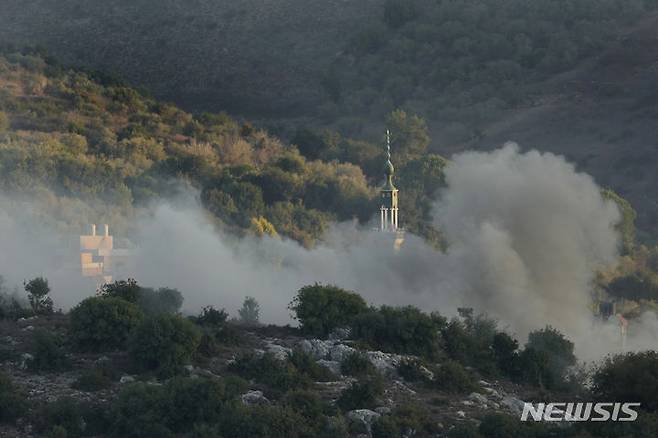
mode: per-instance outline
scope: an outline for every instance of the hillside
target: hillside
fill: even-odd
[[[62,68],[37,56],[14,53],[0,58],[1,99],[0,106],[0,187],[3,197],[31,199],[44,209],[44,216],[77,233],[87,223],[103,220],[114,224],[120,233],[129,232],[134,212],[153,201],[174,196],[187,184],[200,193],[204,206],[226,226],[237,231],[250,230],[255,233],[283,234],[309,246],[319,238],[330,221],[349,220],[355,217],[367,220],[374,209],[371,200],[374,193],[360,168],[351,164],[305,160],[294,148],[245,123],[241,124],[222,113],[193,116],[172,105],[161,103],[107,77]]]
[[[132,2],[5,0],[0,18],[0,42],[14,46],[39,45],[66,65],[90,68],[120,75],[130,84],[194,113],[224,111],[249,119],[288,140],[299,140],[299,130],[328,127],[346,136],[378,143],[386,117],[397,107],[425,119],[431,135],[429,150],[446,156],[468,148],[490,148],[509,140],[533,147],[566,155],[602,184],[628,197],[639,214],[639,224],[646,239],[655,240],[657,219],[653,174],[655,126],[651,119],[656,100],[652,85],[655,81],[655,0],[635,1],[618,0],[500,1],[489,0],[448,2],[380,0],[312,2],[252,0],[247,2],[201,1]],[[350,143],[337,158],[359,164],[370,178],[374,178],[373,155]]]
[[[180,104],[189,110],[227,111],[252,117],[285,113],[286,117],[304,114],[325,97],[318,78],[345,45],[354,28],[377,20],[383,0],[345,1],[251,0],[235,2],[229,0],[161,1],[115,2],[66,0],[61,2],[4,0],[0,20],[0,42],[23,45],[41,45],[64,63],[120,74],[133,85],[146,88],[160,98]]]
[[[206,306],[197,316],[178,314],[184,296],[176,289],[149,289],[130,281],[105,285],[97,296],[87,298],[66,314],[52,311],[47,280],[36,278],[25,286],[31,305],[17,292],[12,295],[2,286],[0,292],[0,435],[10,437],[142,437],[323,438],[417,438],[580,437],[656,436],[655,368],[658,358],[654,352],[615,356],[593,373],[591,390],[583,385],[588,375],[575,369],[574,345],[559,332],[549,327],[533,332],[523,347],[486,315],[474,315],[472,309],[460,309],[460,315],[449,320],[435,312],[428,314],[412,307],[368,307],[360,295],[334,287],[317,284],[301,288],[290,307],[301,325],[297,328],[259,325],[259,304],[246,299],[239,318],[229,319],[225,311]],[[518,421],[525,402],[616,400],[621,398],[641,402],[637,422],[581,422],[561,424]]]
[[[658,163],[658,97],[656,85],[658,78],[658,14],[652,14],[623,34],[619,41],[598,56],[583,62],[573,70],[555,77],[544,84],[545,99],[530,108],[508,111],[499,120],[484,127],[480,139],[453,146],[452,151],[468,148],[488,149],[510,140],[519,142],[523,146],[546,150],[564,155],[577,164],[578,168],[594,176],[601,185],[613,188],[632,203],[638,212],[638,227],[651,235],[650,239],[654,242],[658,223],[658,180],[654,169]],[[442,153],[450,153],[450,149],[442,149]]]

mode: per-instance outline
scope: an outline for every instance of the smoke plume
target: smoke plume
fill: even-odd
[[[446,170],[446,188],[439,193],[434,209],[435,222],[445,233],[450,243],[446,253],[437,251],[409,232],[400,251],[394,251],[392,236],[350,223],[336,224],[317,247],[308,250],[290,240],[271,237],[238,239],[218,231],[196,202],[164,203],[144,211],[138,220],[136,272],[141,285],[177,287],[185,296],[184,310],[194,313],[207,304],[225,308],[234,315],[247,294],[256,298],[260,304],[263,322],[291,323],[287,305],[301,286],[315,282],[331,283],[359,292],[370,304],[415,305],[426,311],[436,310],[447,316],[455,315],[457,307],[468,306],[497,318],[502,326],[523,339],[529,331],[552,325],[574,340],[582,357],[592,358],[618,348],[616,325],[594,327],[589,307],[592,277],[597,268],[615,262],[618,238],[613,226],[620,220],[616,205],[603,199],[595,182],[558,156],[534,151],[523,153],[513,144],[491,152],[468,152],[453,157]],[[67,307],[94,292],[47,263],[55,244],[45,237],[52,232],[23,215],[0,214],[0,273],[15,281],[41,274],[51,277],[56,304]],[[638,338],[632,344],[639,348],[649,341]],[[655,318],[645,317],[646,323],[658,327]]]

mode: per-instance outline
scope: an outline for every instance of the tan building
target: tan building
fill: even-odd
[[[114,239],[109,232],[109,225],[103,224],[103,234],[97,233],[97,228],[95,224],[91,224],[91,234],[80,236],[80,264],[82,276],[87,277],[95,278],[98,284],[109,283],[113,281],[113,275],[128,267],[132,254],[131,249],[118,249],[114,248]]]

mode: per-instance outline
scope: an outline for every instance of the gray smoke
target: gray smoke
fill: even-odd
[[[239,239],[221,232],[205,214],[192,193],[185,202],[164,203],[144,211],[138,219],[136,270],[138,279],[143,285],[176,287],[184,293],[186,312],[198,312],[203,305],[223,306],[234,316],[246,295],[254,296],[261,305],[263,322],[291,323],[287,306],[300,286],[315,282],[332,283],[359,292],[370,304],[415,305],[426,311],[435,310],[452,317],[459,306],[468,306],[496,317],[501,325],[523,339],[529,331],[551,324],[575,340],[580,357],[593,358],[619,349],[618,327],[614,324],[594,326],[589,305],[593,273],[598,267],[615,262],[618,237],[613,228],[620,216],[614,204],[603,199],[595,182],[558,156],[536,152],[521,153],[516,145],[508,145],[490,153],[466,153],[455,156],[446,169],[447,187],[439,194],[434,211],[437,223],[451,242],[446,253],[438,252],[408,232],[402,250],[394,252],[392,236],[350,223],[336,224],[318,247],[308,250],[290,240],[270,237]],[[46,265],[48,250],[38,250],[44,228],[33,221],[0,215],[0,273],[20,272],[13,279],[41,274],[51,276],[57,304],[67,307],[92,293]],[[652,342],[643,335],[629,344],[639,348]],[[20,245],[17,241],[28,243],[17,258],[9,254]],[[644,334],[658,327],[654,316],[652,329],[635,331]]]

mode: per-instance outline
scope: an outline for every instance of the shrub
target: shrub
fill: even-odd
[[[376,373],[376,369],[365,355],[356,351],[344,356],[341,362],[341,373],[345,375],[359,377],[377,374]]]
[[[299,349],[295,349],[289,356],[289,360],[298,371],[315,381],[335,381],[336,377],[329,369],[317,363],[311,355]]]
[[[304,333],[319,336],[327,336],[333,329],[350,325],[354,318],[367,310],[366,302],[357,294],[331,285],[323,285],[316,283],[316,284],[302,287],[288,307],[293,311],[295,317],[300,323],[300,327]]]
[[[141,312],[136,305],[116,297],[91,297],[84,300],[70,311],[70,334],[74,343],[84,351],[102,351],[125,348],[129,334],[140,322],[143,316]]]
[[[162,314],[144,319],[135,329],[129,339],[129,351],[136,364],[145,370],[155,370],[162,376],[170,376],[178,372],[181,366],[190,361],[200,342],[201,334],[199,330],[193,323],[179,316],[166,315]]]
[[[165,387],[157,386],[139,382],[123,388],[113,406],[112,413],[114,420],[111,431],[111,436],[136,438],[151,437],[162,437],[167,438],[176,436],[164,425],[164,401]]]
[[[27,411],[27,402],[24,394],[12,381],[6,374],[0,372],[0,423],[13,423]]]
[[[110,373],[105,369],[99,367],[95,367],[84,371],[72,385],[73,388],[87,392],[94,392],[109,388],[112,383],[112,379]]]
[[[189,430],[196,423],[213,423],[219,420],[226,397],[226,391],[223,382],[217,379],[193,378],[176,378],[169,381],[165,386],[163,406],[164,412],[163,419],[170,429],[175,432],[183,432]]]
[[[207,306],[202,309],[200,315],[196,319],[196,323],[203,326],[216,327],[223,327],[227,321],[228,315],[224,309],[218,310],[211,306]]]
[[[474,391],[478,389],[478,386],[473,377],[462,365],[455,361],[451,360],[447,360],[431,371],[434,371],[434,386],[444,391],[456,393],[465,393]]]
[[[366,408],[373,409],[376,407],[378,398],[383,394],[383,382],[380,376],[370,376],[370,377],[354,383],[348,388],[343,391],[336,402],[337,406],[344,411]]]
[[[219,344],[235,345],[239,343],[240,339],[239,332],[227,321],[228,315],[224,309],[218,310],[211,306],[208,306],[203,308],[199,316],[189,318],[201,327],[202,333],[199,349],[199,353],[207,357],[211,357],[219,352]]]
[[[135,279],[117,281],[113,283],[103,285],[99,293],[100,297],[113,298],[119,298],[131,303],[136,304],[146,315],[155,315],[163,313],[172,314],[177,313],[182,305],[183,299],[181,292],[176,289],[170,288],[160,288],[156,290],[149,288],[145,288],[140,286]]]
[[[33,311],[36,314],[50,314],[53,310],[53,304],[52,299],[48,296],[50,289],[47,279],[42,277],[38,277],[24,284],[25,291],[28,293],[28,298]]]
[[[103,285],[100,290],[99,295],[103,297],[119,298],[132,303],[137,304],[140,292],[140,287],[135,279],[130,279],[126,280],[122,280]]]
[[[379,310],[371,310],[366,313],[362,313],[353,320],[352,327],[352,337],[364,341],[374,348],[394,353],[419,355],[430,358],[435,358],[440,350],[440,331],[445,324],[445,319],[435,313],[428,315],[411,306],[398,308],[386,306],[382,306]]]
[[[300,414],[312,424],[320,425],[321,423],[322,417],[331,411],[331,407],[315,392],[300,390],[297,390],[287,393],[283,400],[283,404],[289,407],[296,412]]]
[[[33,339],[34,343],[32,353],[33,359],[28,362],[29,369],[33,371],[60,371],[70,368],[70,362],[65,353],[61,337],[44,329],[39,329],[34,332]]]
[[[372,427],[372,438],[395,438],[407,435],[409,431],[413,431],[414,436],[438,436],[440,430],[435,422],[427,411],[420,407],[415,405],[402,405],[394,410],[390,415],[383,416],[374,423]]]
[[[34,418],[35,428],[42,436],[45,432],[49,432],[50,436],[63,436],[67,438],[85,436],[91,436],[99,434],[105,429],[107,420],[103,415],[102,411],[81,403],[69,398],[61,398],[56,401],[43,405],[38,411]]]
[[[493,375],[497,374],[496,360],[493,353],[492,344],[496,333],[496,322],[484,315],[473,316],[473,310],[469,308],[458,309],[463,320],[454,319],[442,329],[442,335],[444,347],[450,358],[477,369],[485,375]]]
[[[224,412],[219,429],[223,436],[234,438],[301,438],[317,435],[312,427],[300,414],[285,406],[255,406],[249,408],[237,405]]]
[[[644,351],[646,352],[628,353],[608,358],[593,375],[593,393],[604,401],[630,401],[642,403],[641,407],[649,411],[658,411],[658,400],[656,396],[658,392],[658,352],[654,351]]]
[[[270,353],[266,353],[259,357],[251,355],[246,355],[239,358],[229,366],[229,370],[244,378],[254,380],[269,387],[277,393],[308,387],[311,383],[309,378],[298,371],[292,363],[288,361],[281,361],[277,359]]]
[[[423,371],[423,365],[421,361],[417,359],[403,359],[398,366],[398,374],[405,380],[409,382],[428,381],[428,375],[427,371]]]
[[[530,333],[524,350],[520,355],[519,363],[523,373],[522,378],[528,383],[549,389],[567,389],[568,385],[565,379],[566,369],[577,362],[573,351],[574,345],[557,330],[549,326],[544,329],[536,331]]]
[[[183,302],[183,296],[179,290],[170,288],[160,288],[156,290],[148,288],[140,288],[137,303],[144,313],[148,315],[167,314],[176,314],[180,309]]]

